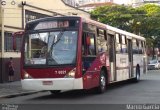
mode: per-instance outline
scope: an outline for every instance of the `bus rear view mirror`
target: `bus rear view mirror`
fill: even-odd
[[[24,32],[22,31],[18,31],[20,32],[16,32],[12,34],[13,40],[13,50],[16,51],[17,49],[17,43],[18,45],[17,40],[19,38],[23,39],[22,38],[22,37],[24,34]],[[22,39],[21,41],[20,45],[22,43]]]

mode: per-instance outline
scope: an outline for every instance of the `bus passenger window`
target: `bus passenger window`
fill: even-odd
[[[98,53],[105,52],[109,51],[108,50],[107,39],[106,31],[102,29],[97,29],[97,41]]]
[[[122,35],[121,38],[122,36],[122,53],[127,53],[127,45],[126,36]]]
[[[142,54],[146,53],[145,52],[145,42],[141,41],[142,49]]]
[[[139,54],[142,54],[143,52],[143,50],[141,49],[143,49],[141,41],[139,41]]]
[[[122,48],[120,41],[120,37],[122,37],[118,34],[116,34],[116,44],[115,42],[116,48],[116,53],[121,53],[121,49],[122,51],[121,47]]]

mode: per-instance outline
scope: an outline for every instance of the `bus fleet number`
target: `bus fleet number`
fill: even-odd
[[[55,74],[66,74],[67,73],[66,70],[62,70],[58,71],[55,71]]]

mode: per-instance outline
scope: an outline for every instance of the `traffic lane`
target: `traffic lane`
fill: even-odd
[[[113,84],[108,87],[106,92],[103,94],[95,94],[91,91],[86,92],[78,91],[70,91],[62,93],[58,95],[51,95],[50,92],[42,92],[35,94],[26,96],[22,96],[13,98],[4,99],[0,99],[0,103],[4,103],[23,104],[130,104],[145,103],[143,104],[150,103],[159,103],[160,101],[160,72],[159,70],[155,70],[153,71],[149,71],[147,75],[143,75],[142,78],[142,80],[138,83],[124,82]]]
[[[65,92],[61,94],[57,95],[51,95],[48,93],[50,95],[47,95],[47,94],[40,97],[36,97],[28,100],[35,102],[45,103],[46,99],[50,104],[128,104],[132,103],[133,104],[142,103],[146,104],[147,103],[155,103],[159,104],[160,100],[160,89],[159,85],[160,81],[154,80],[143,80],[138,83],[124,83],[118,84],[118,83],[111,86],[108,89],[104,94],[95,94],[91,91],[85,92],[77,91],[73,91]]]
[[[128,82],[122,83],[117,83],[112,85],[108,87],[107,91],[103,94],[96,94],[91,91],[86,92],[78,91],[70,91],[62,93],[58,95],[51,95],[50,92],[42,92],[35,94],[26,96],[22,96],[13,98],[5,99],[1,99],[0,103],[4,103],[21,104],[134,104],[141,103],[139,104],[145,103],[143,104],[150,103],[159,103],[160,101],[160,89],[159,85],[160,81],[159,80],[155,80],[145,79],[147,80],[142,80],[138,83],[132,83]]]

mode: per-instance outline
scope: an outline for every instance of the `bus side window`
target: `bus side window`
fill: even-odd
[[[116,53],[121,53],[121,49],[122,51],[121,47],[122,48],[120,41],[120,36],[121,38],[120,34],[116,34],[116,44],[115,42],[116,48]]]
[[[84,56],[91,55],[96,55],[95,42],[95,38],[94,34],[86,33],[84,31],[82,39],[82,55],[86,55]]]
[[[84,33],[83,32],[82,41],[82,55],[85,55],[85,44],[86,46],[85,42],[85,38],[86,34]]]
[[[142,50],[142,54],[146,53],[145,52],[144,42],[142,40],[141,42]]]
[[[144,54],[146,54],[146,43],[147,42],[143,41],[143,46]]]
[[[138,54],[138,44],[136,39],[133,39],[132,41],[133,53],[134,54]]]
[[[128,49],[127,48],[127,43],[126,36],[122,35],[121,38],[122,36],[122,48],[121,52],[123,53],[127,53]]]
[[[143,46],[142,41],[139,41],[139,54],[143,54]]]
[[[99,29],[98,27],[97,32],[97,41],[98,53],[105,52],[109,51],[108,50],[108,48],[107,39],[106,30],[102,29]]]
[[[87,51],[88,55],[96,55],[95,44],[95,39],[94,35],[90,35],[88,36],[87,37],[87,41],[88,39],[87,43],[88,41],[87,47],[88,51],[87,49],[88,53]]]
[[[139,42],[136,38],[137,50],[137,54],[139,54]]]

